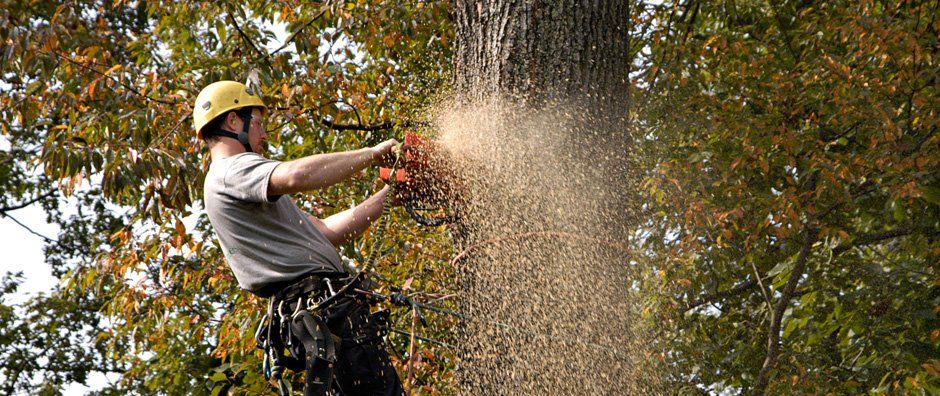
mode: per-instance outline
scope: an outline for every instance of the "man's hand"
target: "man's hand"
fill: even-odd
[[[373,152],[372,157],[374,163],[383,166],[390,166],[394,163],[397,153],[398,143],[396,139],[390,139],[375,145],[372,149]]]
[[[398,193],[392,193],[391,189],[389,185],[385,185],[376,195],[381,195],[390,205],[395,206],[400,206],[402,205],[400,197]]]

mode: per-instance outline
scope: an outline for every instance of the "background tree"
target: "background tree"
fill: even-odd
[[[650,259],[662,265],[667,321],[662,347],[676,366],[674,385],[702,390],[762,394],[805,393],[938,393],[937,266],[938,260],[937,97],[937,1],[890,2],[668,2],[648,15],[657,20],[653,44],[638,82],[649,93],[644,115],[656,154],[646,185],[651,223],[646,238]]]

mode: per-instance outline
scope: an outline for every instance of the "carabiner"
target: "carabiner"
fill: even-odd
[[[272,358],[270,353],[270,349],[267,342],[265,342],[265,346],[263,356],[263,365],[262,369],[265,380],[269,380],[271,377],[271,368],[270,361]]]
[[[299,297],[298,298],[297,304],[293,313],[291,316],[291,320],[293,320],[302,310],[301,306],[303,305],[303,296]]]
[[[323,278],[323,280],[326,284],[329,291],[331,297],[336,295],[336,293],[333,288],[331,282],[332,281],[328,278]]]

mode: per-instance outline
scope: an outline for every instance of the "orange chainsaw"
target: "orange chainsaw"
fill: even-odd
[[[458,187],[455,182],[456,176],[446,152],[434,142],[407,130],[395,165],[391,168],[384,167],[380,168],[380,179],[389,184],[394,171],[394,189],[395,195],[410,216],[420,224],[427,226],[436,226],[456,221],[458,217],[457,210]]]

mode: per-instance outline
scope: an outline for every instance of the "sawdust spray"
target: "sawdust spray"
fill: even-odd
[[[520,111],[523,107],[501,99],[482,103],[447,106],[435,116],[439,143],[449,152],[451,165],[460,171],[462,219],[453,229],[461,256],[458,261],[461,312],[467,316],[460,329],[458,376],[462,395],[637,394],[657,393],[657,376],[650,363],[648,338],[652,327],[641,319],[642,301],[635,283],[640,270],[632,260],[627,241],[632,225],[630,194],[625,194],[636,177],[625,158],[630,139],[623,130],[586,130],[585,125],[599,125],[584,118],[595,116],[572,105],[545,106],[540,111]]]

